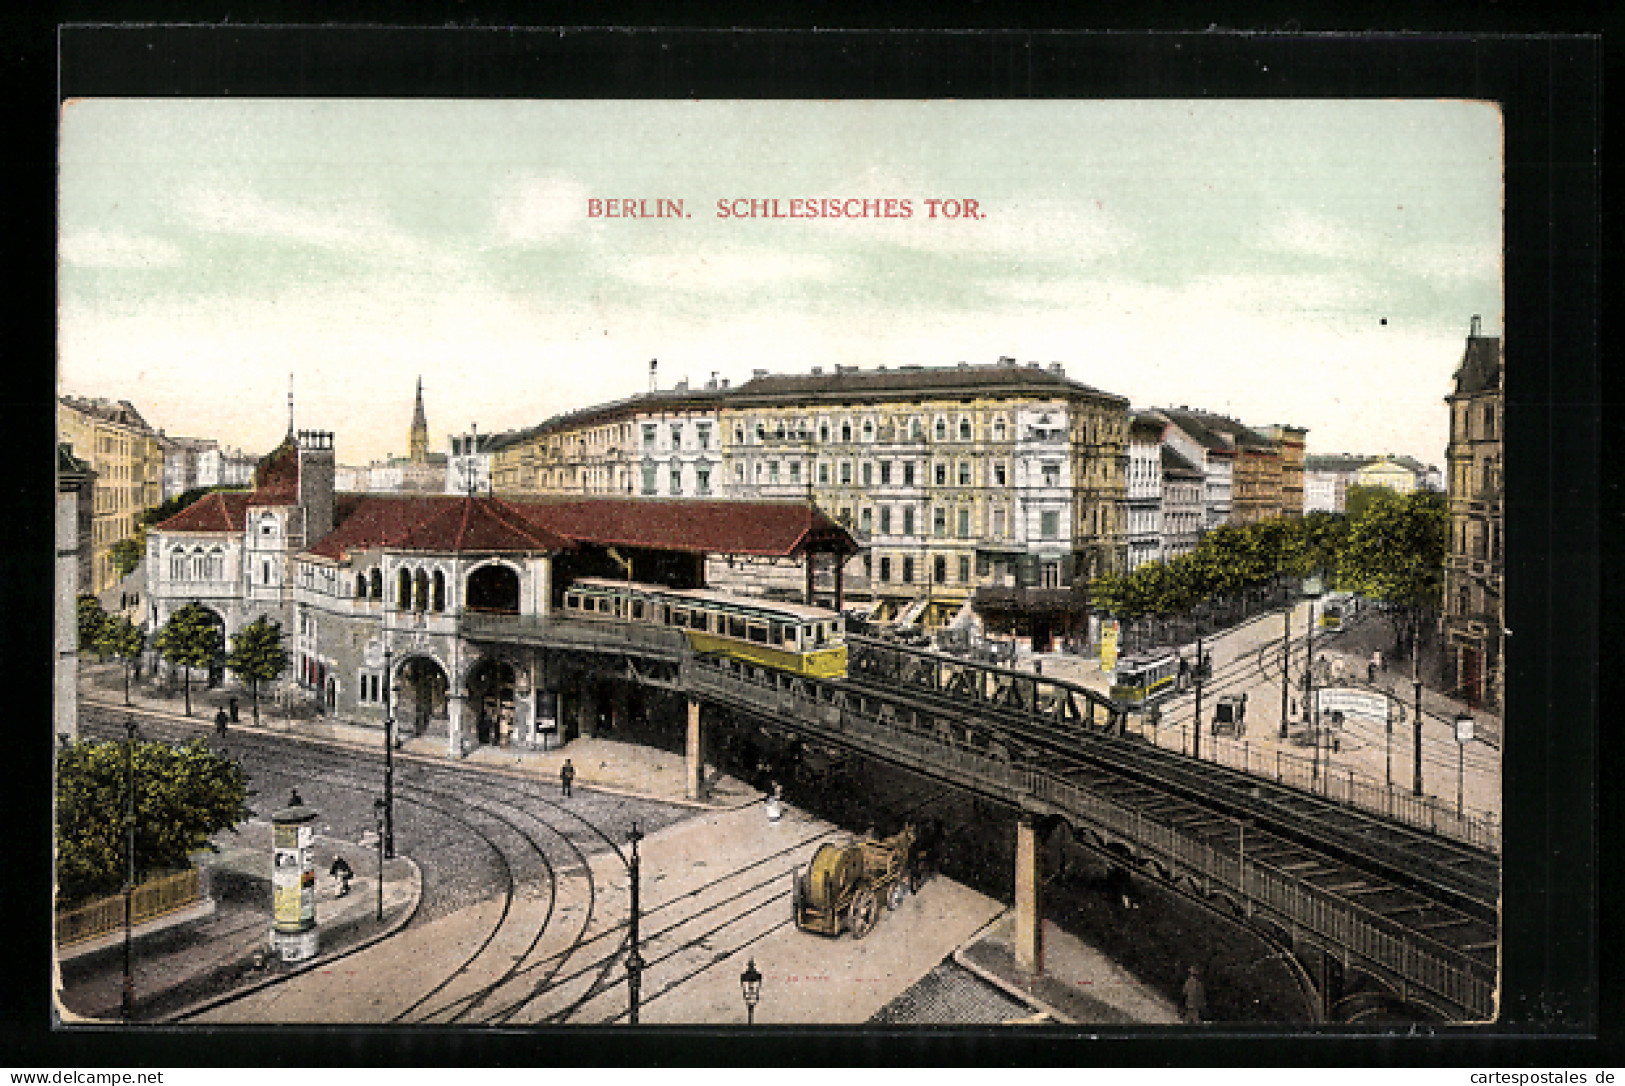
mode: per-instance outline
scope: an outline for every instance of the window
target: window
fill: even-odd
[[[881,461],[879,467],[880,485],[889,485],[891,482],[891,471],[892,465],[890,461]]]
[[[643,431],[643,446],[646,448],[652,448],[656,445],[657,437],[657,427],[653,424],[645,424],[642,429]]]
[[[841,427],[841,432],[840,440],[844,443],[848,443],[851,441],[852,429],[849,421],[843,421]]]
[[[940,417],[935,421],[934,434],[935,440],[939,441],[945,441],[947,436],[947,424],[945,419]]]
[[[1040,513],[1041,523],[1040,533],[1042,539],[1056,539],[1059,535],[1059,511],[1047,510]]]
[[[819,440],[821,444],[827,444],[829,441],[830,430],[827,421],[819,423]]]
[[[966,461],[961,461],[958,465],[958,484],[961,486],[967,486],[971,485],[971,477],[972,471],[970,463]]]
[[[906,536],[912,536],[914,532],[915,509],[911,506],[907,506],[903,508],[903,534]]]
[[[933,535],[939,538],[946,536],[946,511],[939,507],[934,509],[933,514]]]
[[[920,419],[916,417],[910,420],[910,434],[911,438],[917,441],[923,437],[923,425]]]
[[[1043,486],[1050,487],[1058,486],[1060,482],[1060,468],[1059,463],[1047,462],[1042,465]]]
[[[993,538],[998,539],[1005,537],[1005,511],[1002,509],[998,509],[993,512]]]
[[[826,461],[818,464],[818,483],[828,485],[830,479],[829,470],[829,465]]]
[[[872,463],[866,461],[861,464],[861,475],[862,485],[869,486],[872,484]]]
[[[942,584],[946,582],[946,570],[947,568],[945,556],[938,555],[934,558],[933,565],[933,581],[937,584]]]
[[[367,592],[366,578],[364,574],[358,574],[355,583],[355,598],[360,599],[365,599]]]
[[[962,583],[970,583],[971,579],[971,560],[969,556],[960,556],[958,560],[958,580]]]
[[[915,465],[912,461],[903,463],[903,485],[911,487],[915,482]]]
[[[775,484],[779,482],[780,466],[778,461],[774,460],[769,462],[768,467],[768,474],[769,482]]]
[[[903,583],[912,584],[914,580],[914,564],[912,556],[905,556],[902,561],[902,575],[901,579]]]
[[[801,466],[799,461],[790,461],[788,467],[788,472],[790,483],[799,483],[801,474]]]
[[[370,597],[375,600],[382,600],[383,595],[382,586],[382,578],[381,571],[376,568],[370,572],[369,581]]]
[[[872,527],[872,516],[873,510],[869,507],[863,507],[860,512],[860,529],[866,533],[871,531]]]
[[[270,562],[266,561],[262,563],[262,585],[271,585],[271,566]]]
[[[959,424],[959,439],[962,441],[970,441],[972,438],[972,425],[969,417],[961,417]]]
[[[177,548],[171,554],[169,577],[174,580],[181,580],[185,578],[185,556],[183,551]]]
[[[745,442],[745,432],[742,426],[736,425],[735,432],[735,436],[734,440],[736,445],[743,445]]]
[[[881,506],[879,512],[879,530],[882,535],[889,535],[891,532],[891,508],[887,506]]]
[[[444,612],[446,604],[445,588],[446,584],[444,575],[442,571],[436,570],[433,575],[431,587],[431,598],[430,605],[432,610],[436,612]]]
[[[696,429],[697,445],[702,449],[710,449],[710,426],[707,424],[699,424]]]
[[[934,465],[934,478],[936,486],[945,486],[947,483],[947,465],[943,463],[938,463]]]
[[[958,537],[963,539],[970,537],[971,512],[969,508],[960,508],[958,511]]]
[[[995,419],[993,426],[993,435],[995,441],[1003,441],[1006,436],[1006,428],[1004,419],[1002,417]]]
[[[682,446],[682,431],[680,425],[672,425],[670,429],[671,448],[679,450]]]
[[[1007,485],[1007,469],[1005,464],[1000,463],[994,465],[993,470],[994,484],[1001,488]]]
[[[680,462],[674,462],[670,465],[669,472],[669,493],[673,495],[677,495],[682,493],[682,470]]]
[[[696,465],[696,490],[699,495],[707,495],[711,494],[710,481],[710,475],[711,467],[708,463],[702,462]]]
[[[872,420],[866,419],[862,425],[863,440],[870,443],[874,438],[874,424]]]
[[[879,561],[879,575],[878,580],[882,582],[889,582],[891,579],[891,558],[888,556],[882,556]]]
[[[841,463],[841,481],[842,485],[850,485],[852,482],[852,465],[850,461],[845,461]]]
[[[646,461],[642,466],[642,494],[647,495],[652,495],[656,493],[657,487],[657,467],[652,461]]]

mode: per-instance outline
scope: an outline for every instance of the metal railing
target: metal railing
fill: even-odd
[[[199,869],[191,868],[180,872],[150,879],[136,887],[131,896],[131,923],[141,924],[176,911],[198,901],[201,896]],[[119,894],[59,913],[55,917],[56,940],[59,947],[66,947],[122,929],[125,922],[125,898]]]
[[[1254,910],[1262,909],[1413,984],[1480,1021],[1493,1017],[1496,987],[1493,969],[1334,893],[1312,885],[1268,864],[1247,860],[1240,847],[1231,852],[1191,838],[1171,826],[1044,771],[1011,762],[1002,747],[979,751],[944,745],[937,737],[913,734],[846,706],[837,708],[804,693],[816,686],[790,687],[774,677],[694,659],[685,662],[685,684],[720,701],[803,722],[817,722],[838,732],[849,745],[907,764],[923,765],[1012,803],[1032,796],[1112,836],[1127,839],[1176,874],[1198,879],[1207,892],[1228,892]]]
[[[514,638],[538,641],[557,647],[612,652],[633,648],[674,658],[688,650],[687,636],[680,629],[614,620],[587,620],[534,616],[463,613],[458,620],[459,636],[477,639]]]

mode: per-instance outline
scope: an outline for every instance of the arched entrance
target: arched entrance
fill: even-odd
[[[208,665],[207,687],[212,689],[221,686],[225,677],[225,659],[230,644],[226,632],[226,625],[222,616],[207,606],[201,608],[205,617],[218,631],[217,652]]]
[[[411,657],[400,666],[398,684],[399,702],[394,715],[401,735],[409,738],[425,734],[437,723],[443,725],[447,718],[447,701],[448,683],[445,673],[437,662],[425,657]]]
[[[474,715],[477,741],[482,745],[506,746],[512,742],[515,716],[515,699],[516,671],[512,664],[499,659],[488,659],[480,662],[469,675],[468,684],[469,705]]]

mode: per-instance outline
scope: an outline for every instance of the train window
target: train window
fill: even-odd
[[[642,620],[645,616],[645,602],[640,599],[631,601],[632,617],[637,620]]]
[[[693,611],[690,616],[690,628],[697,630],[704,631],[708,630],[708,618],[706,613],[702,611]]]
[[[597,602],[598,604],[598,611],[601,613],[610,613],[612,606],[612,600],[607,597],[600,597]]]
[[[753,642],[766,644],[768,639],[768,631],[765,625],[753,622],[748,624],[747,631],[748,639]]]
[[[746,635],[746,624],[744,618],[737,616],[728,616],[728,635],[735,638],[743,639]]]
[[[685,627],[689,626],[689,613],[686,609],[672,608],[672,624]]]
[[[770,624],[769,631],[770,642],[778,647],[784,645],[784,627],[779,623],[775,622]]]

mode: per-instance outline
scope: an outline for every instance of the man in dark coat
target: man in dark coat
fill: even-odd
[[[1200,973],[1197,965],[1191,965],[1183,988],[1185,1021],[1189,1023],[1201,1023],[1205,1017],[1205,990],[1200,978]]]
[[[561,768],[560,775],[563,796],[568,799],[572,794],[572,784],[575,776],[575,772],[571,760],[567,758]]]

